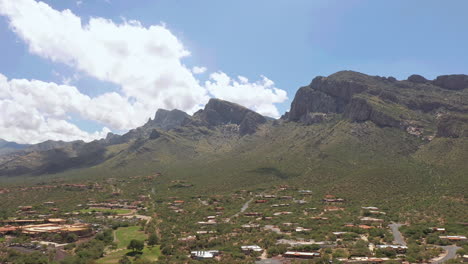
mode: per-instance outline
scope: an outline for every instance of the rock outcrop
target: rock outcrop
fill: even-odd
[[[163,130],[169,130],[179,126],[183,124],[186,120],[191,118],[188,114],[180,110],[175,109],[170,111],[162,109],[158,109],[153,120],[149,120],[145,126],[150,127],[155,127],[159,128]]]
[[[366,86],[362,82],[363,74],[347,71],[337,73],[328,77],[321,77],[321,76],[314,78],[310,85],[299,89],[291,105],[291,109],[287,118],[291,121],[300,121],[305,119],[308,113],[320,112],[321,113],[342,113],[354,94],[360,93],[366,90]],[[349,78],[342,78],[342,74],[351,77]]]
[[[206,105],[204,109],[197,112],[193,116],[200,124],[210,126],[215,126],[227,124],[234,124],[239,125],[239,131],[241,135],[250,134],[254,133],[259,125],[264,123],[267,121],[265,117],[249,109],[234,103],[218,99],[211,99]]]
[[[410,76],[409,76],[407,80],[414,83],[427,83],[428,81],[427,79],[420,75],[414,74]]]
[[[443,75],[439,76],[432,82],[433,84],[445,89],[454,90],[462,90],[468,88],[468,75],[461,74],[457,74],[455,75]]]
[[[464,137],[468,137],[468,117],[464,117],[452,115],[444,115],[439,119],[437,126],[437,136],[442,137],[448,137],[455,138]]]

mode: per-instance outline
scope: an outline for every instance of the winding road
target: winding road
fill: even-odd
[[[455,245],[451,245],[449,246],[442,246],[440,247],[446,251],[446,252],[444,256],[440,258],[435,259],[429,263],[434,264],[441,264],[451,259],[456,258],[456,251],[461,248]]]
[[[441,248],[446,252],[443,255],[438,258],[434,259],[429,263],[433,264],[440,264],[444,263],[449,260],[452,259],[456,258],[456,251],[461,247],[459,247],[455,245],[452,245],[448,246],[438,246]],[[392,222],[389,226],[393,234],[394,238],[394,243],[397,244],[401,245],[406,246],[406,243],[403,236],[399,230],[399,228],[404,224],[396,223]]]

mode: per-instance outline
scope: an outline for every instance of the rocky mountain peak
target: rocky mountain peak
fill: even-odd
[[[199,111],[194,114],[194,118],[198,119],[204,124],[210,126],[214,126],[228,124],[234,124],[239,125],[239,130],[241,135],[249,134],[254,133],[259,125],[266,122],[266,118],[259,114],[247,108],[237,104],[230,102],[218,99],[211,98],[206,105],[204,109]]]
[[[164,130],[168,130],[181,125],[183,124],[185,120],[190,118],[190,116],[186,113],[180,110],[176,109],[172,110],[158,109],[155,115],[155,118],[147,123],[147,124],[151,126],[160,128]]]

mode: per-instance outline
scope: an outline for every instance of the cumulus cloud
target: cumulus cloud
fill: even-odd
[[[112,112],[119,111],[122,104],[118,105],[114,105],[111,99],[104,100],[100,97],[92,98],[79,92],[75,87],[64,85],[60,85],[33,80],[32,81],[21,79],[8,80],[4,75],[0,74],[0,134],[4,139],[21,143],[38,143],[49,139],[69,141],[72,140],[80,140],[89,141],[100,138],[105,137],[110,130],[109,128],[105,127],[100,131],[89,133],[80,129],[75,125],[68,121],[69,115],[74,114],[79,115],[86,119],[95,120],[104,124],[109,122],[106,118],[105,111],[95,111],[95,108],[112,105],[114,109],[107,109]]]
[[[0,13],[8,16],[11,29],[28,44],[29,50],[33,53],[56,62],[64,63],[100,80],[114,83],[120,86],[125,96],[135,98],[147,107],[176,108],[191,112],[195,111],[208,100],[206,91],[199,83],[192,73],[180,60],[191,54],[177,38],[163,25],[154,25],[146,28],[142,26],[140,22],[132,20],[117,24],[110,20],[102,18],[91,18],[87,24],[69,10],[57,11],[45,3],[32,0],[18,0],[12,1],[0,0]]]
[[[57,139],[95,138],[100,133],[91,135],[82,131],[67,120],[69,113],[77,114],[84,119],[98,122],[114,130],[128,130],[141,125],[159,108],[178,109],[191,113],[203,107],[211,96],[236,102],[266,115],[277,117],[279,114],[275,104],[283,102],[287,99],[286,92],[275,87],[274,83],[265,77],[253,83],[243,76],[233,80],[223,72],[213,73],[205,84],[201,85],[195,75],[207,72],[205,67],[188,67],[182,62],[191,53],[164,24],[145,27],[137,20],[125,20],[119,24],[108,19],[95,17],[86,22],[69,10],[57,11],[46,3],[33,0],[0,0],[0,15],[6,16],[10,27],[28,46],[30,52],[51,61],[68,65],[76,70],[75,76],[88,75],[99,80],[117,84],[119,90],[91,98],[72,85],[75,77],[63,79],[64,85],[33,80],[7,80],[4,76],[0,83],[0,87],[9,87],[0,89],[1,110],[8,108],[9,113],[21,116],[29,112],[32,116],[23,120],[25,124],[15,127],[21,131],[29,131],[35,135],[25,138],[21,138],[21,142],[36,141],[44,138]],[[34,124],[43,131],[57,131],[53,133],[34,134],[28,125]],[[1,119],[3,130],[8,124],[11,131],[15,131],[4,114]]]
[[[231,79],[228,75],[223,72],[217,72],[210,75],[210,80],[206,81],[205,85],[208,90],[214,97],[238,103],[254,110],[261,114],[272,117],[279,117],[280,115],[278,110],[274,104],[283,102],[288,99],[286,91],[277,88],[273,81],[264,76],[261,76],[261,80],[251,83],[246,77],[240,76],[236,79]]]

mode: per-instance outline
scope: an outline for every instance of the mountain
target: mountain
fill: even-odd
[[[104,139],[88,143],[78,142],[46,150],[23,151],[0,156],[0,175],[17,176],[51,175],[71,180],[146,175],[162,172],[159,182],[160,186],[167,189],[172,179],[183,180],[193,183],[192,190],[209,192],[256,188],[284,183],[304,186],[319,192],[338,192],[345,197],[363,201],[377,199],[389,203],[406,201],[411,198],[412,203],[402,203],[401,207],[416,205],[444,206],[462,196],[467,187],[468,155],[468,75],[446,75],[430,80],[418,75],[412,75],[406,80],[397,80],[392,77],[371,76],[353,71],[341,71],[326,77],[315,77],[309,85],[299,88],[291,105],[290,111],[277,120],[272,120],[237,104],[212,98],[205,107],[191,116],[179,110],[157,110],[155,118],[121,136],[110,134]]]
[[[14,142],[10,142],[2,139],[0,139],[0,155],[6,154],[21,150],[26,148],[30,145],[24,144],[19,144]]]

